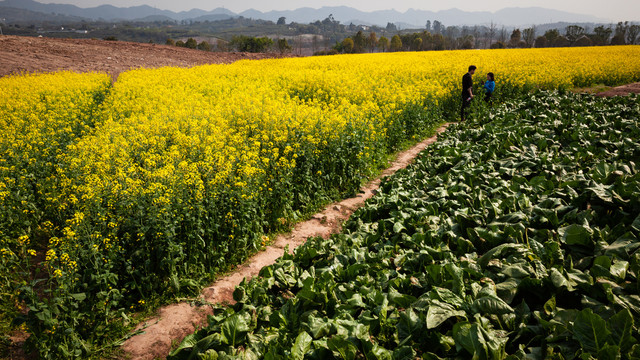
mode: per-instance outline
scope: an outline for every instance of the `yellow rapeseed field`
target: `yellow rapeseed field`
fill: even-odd
[[[479,85],[487,71],[495,72],[498,98],[535,88],[567,88],[601,83],[609,85],[640,80],[640,46],[396,53],[243,61],[228,65],[133,70],[120,75],[113,87],[106,75],[65,73],[1,78],[0,83],[0,243],[2,279],[11,279],[11,270],[24,265],[17,260],[44,251],[50,291],[45,301],[34,291],[24,296],[30,303],[57,301],[76,310],[37,318],[38,311],[32,311],[30,330],[55,345],[66,335],[54,330],[63,323],[75,334],[90,328],[96,337],[108,329],[103,320],[122,309],[133,309],[158,294],[187,293],[265,244],[265,235],[284,228],[330,199],[356,192],[362,180],[385,164],[386,156],[404,144],[424,136],[448,115],[457,113],[462,76],[470,64],[478,66],[475,81]],[[2,285],[1,293],[16,293],[9,285]],[[70,320],[70,316],[84,316],[82,325]]]

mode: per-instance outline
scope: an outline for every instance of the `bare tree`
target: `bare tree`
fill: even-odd
[[[627,37],[627,33],[629,29],[629,27],[628,22],[619,22],[616,27],[614,35],[612,39],[611,40],[611,45],[625,45],[626,43]]]
[[[627,44],[634,45],[640,33],[640,25],[630,25],[628,29],[627,30],[626,36]]]
[[[474,39],[474,48],[478,49],[479,47],[480,49],[480,32],[478,28],[478,26],[474,26],[473,30],[472,35]]]
[[[577,39],[584,35],[585,35],[585,30],[583,27],[576,25],[571,25],[566,27],[565,31],[565,35],[566,37],[569,41],[572,46],[576,41]]]
[[[488,33],[488,43],[485,47],[490,48],[496,35],[497,31],[497,25],[492,21],[491,21]]]
[[[508,33],[506,27],[503,26],[498,34],[498,41],[503,42],[501,43],[506,43],[508,35]]]
[[[536,29],[535,25],[531,27],[523,30],[522,35],[523,35],[523,39],[528,47],[532,47],[536,37]]]

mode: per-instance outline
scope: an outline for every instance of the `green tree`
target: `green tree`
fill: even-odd
[[[604,45],[608,44],[610,38],[613,31],[610,27],[605,27],[601,25],[601,26],[596,27],[594,30],[594,43],[597,45]]]
[[[277,25],[285,25],[286,23],[286,18],[284,17],[280,17],[277,21]]]
[[[397,35],[397,34],[392,37],[390,46],[390,50],[396,52],[394,51],[399,51],[401,50],[403,45],[400,36]]]
[[[192,38],[189,38],[185,43],[185,47],[192,49],[196,49],[198,44],[196,40]]]
[[[355,36],[353,36],[354,47],[353,52],[357,53],[361,53],[365,51],[366,44],[367,40],[362,31],[358,31]]]
[[[522,36],[520,29],[514,29],[510,37],[509,44],[512,47],[518,47],[519,42],[520,43]]]
[[[540,36],[536,38],[534,45],[537,48],[542,48],[547,47],[548,43],[548,41],[546,37],[544,36]]]
[[[545,32],[544,36],[546,39],[548,44],[552,45],[560,35],[559,31],[556,29],[550,29]]]
[[[175,46],[175,41],[173,39],[169,38],[167,38],[165,43],[166,45]]]
[[[378,46],[381,51],[384,52],[389,48],[389,39],[384,36],[381,36],[378,41]]]
[[[209,43],[205,41],[202,41],[201,43],[197,45],[197,48],[200,50],[207,51],[211,51],[211,47]]]
[[[353,39],[348,37],[343,40],[341,45],[343,53],[352,53],[354,50],[354,43]]]
[[[462,42],[460,46],[461,49],[472,49],[474,45],[474,40],[473,36],[469,35],[466,35],[462,40]]]
[[[439,33],[436,34],[432,36],[433,50],[444,50],[445,48],[446,43],[445,39],[443,35]]]
[[[273,41],[267,37],[263,37],[259,38],[255,37],[251,37],[243,35],[234,36],[229,44],[230,48],[234,48],[238,51],[243,52],[249,52],[256,53],[265,52],[273,45]]]
[[[370,52],[374,52],[378,45],[378,41],[377,36],[375,32],[371,32],[367,40],[367,47],[368,47]]]
[[[417,36],[412,39],[411,47],[413,51],[420,51],[422,48],[422,38],[421,38],[418,36]]]
[[[287,52],[291,51],[292,47],[289,45],[287,40],[283,38],[277,40],[277,46],[280,53],[283,54],[286,52]]]

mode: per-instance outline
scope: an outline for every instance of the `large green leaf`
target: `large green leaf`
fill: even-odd
[[[478,260],[478,264],[482,267],[486,267],[490,260],[494,259],[499,258],[504,254],[510,252],[527,252],[526,247],[520,244],[506,243],[508,244],[502,244],[495,247],[488,251]]]
[[[403,340],[413,335],[418,336],[422,335],[423,324],[421,322],[420,318],[412,308],[410,308],[405,311],[400,313],[400,318],[397,325],[398,333],[398,339]]]
[[[635,342],[632,336],[634,325],[634,319],[631,313],[628,309],[624,309],[613,316],[608,321],[611,332],[611,337],[612,343],[618,346],[623,351],[628,351]]]
[[[310,350],[313,339],[306,331],[301,331],[297,337],[291,350],[291,359],[300,360],[304,359],[305,354]]]
[[[637,232],[638,233],[640,233],[640,213],[634,220],[632,224],[631,223],[631,228]]]
[[[559,229],[559,233],[561,236],[561,240],[568,245],[591,245],[592,243],[590,230],[582,225],[572,224],[567,227]]]
[[[234,314],[225,320],[221,327],[221,338],[222,342],[229,345],[234,347],[244,341],[245,338],[250,329],[247,323],[243,317],[237,314]]]
[[[392,359],[395,360],[414,360],[416,357],[416,353],[412,347],[410,346],[401,346],[403,347],[396,348],[393,352]]]
[[[490,333],[477,323],[472,324],[464,322],[456,324],[453,329],[453,336],[456,341],[456,346],[463,348],[472,355],[472,359],[485,360],[501,360],[505,358],[505,348],[507,337],[499,337],[494,333]]]
[[[395,289],[390,287],[388,297],[389,301],[399,307],[406,308],[410,307],[417,299],[414,296],[406,294],[402,294]]]
[[[307,329],[314,339],[318,339],[326,336],[330,334],[331,330],[331,324],[328,319],[311,315],[310,315],[306,323]]]
[[[355,360],[358,350],[356,346],[345,338],[344,337],[334,336],[327,341],[327,344],[330,350],[338,353],[343,360]]]
[[[367,351],[366,358],[368,360],[392,360],[392,355],[393,353],[389,350],[382,347],[378,345],[374,344],[372,348],[368,353]]]
[[[436,298],[443,302],[450,304],[456,307],[460,307],[464,304],[464,300],[449,289],[438,287],[434,287],[430,294],[432,298]]]
[[[452,305],[435,300],[433,300],[428,308],[426,318],[426,323],[427,329],[432,329],[437,327],[441,324],[448,319],[452,317],[466,317],[466,312],[461,310],[456,310]]]
[[[596,314],[590,309],[583,309],[578,315],[575,320],[573,327],[573,337],[582,344],[583,349],[593,354],[597,354],[606,344],[606,340],[610,333],[611,332],[607,329],[606,322],[600,316]]]
[[[501,299],[497,297],[491,296],[487,296],[476,299],[472,304],[472,308],[476,313],[487,314],[493,314],[497,315],[513,313],[514,311],[512,307],[511,307]]]

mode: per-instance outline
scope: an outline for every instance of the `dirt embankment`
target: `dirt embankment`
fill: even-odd
[[[633,83],[631,84],[624,85],[617,87],[613,88],[596,94],[596,96],[604,97],[617,96],[623,96],[631,94],[631,93],[640,94],[640,83]]]
[[[260,59],[280,57],[280,54],[268,53],[209,52],[172,46],[118,41],[110,41],[86,39],[69,39],[10,36],[0,36],[0,77],[13,74],[67,70],[79,72],[87,72],[96,71],[110,74],[115,80],[120,72],[136,68],[154,68],[166,66],[187,67],[206,64],[224,64],[246,59]]]

